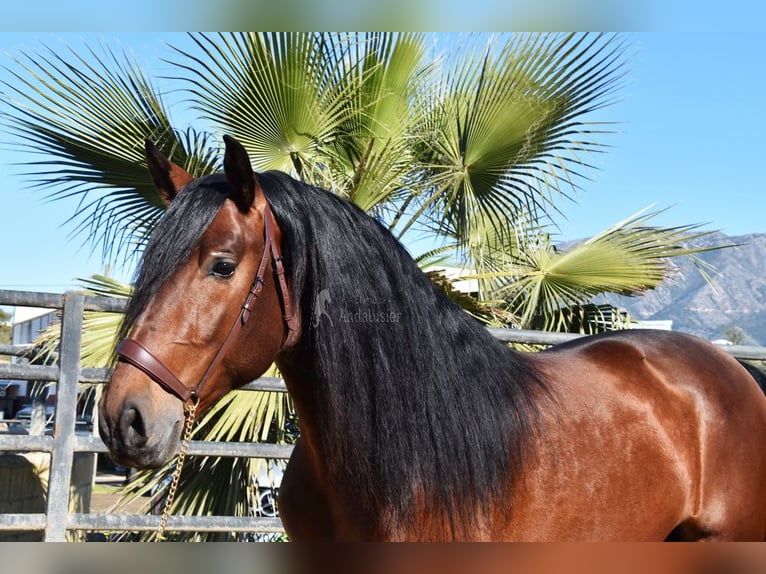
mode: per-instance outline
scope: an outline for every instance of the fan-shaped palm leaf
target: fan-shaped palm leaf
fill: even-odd
[[[136,241],[141,244],[161,214],[163,205],[148,175],[143,155],[143,141],[151,137],[178,163],[197,176],[212,171],[213,163],[206,136],[190,130],[180,133],[173,130],[163,104],[156,91],[137,65],[125,53],[117,53],[103,46],[100,51],[86,46],[84,53],[49,48],[43,52],[25,55],[15,60],[16,68],[10,70],[18,82],[5,85],[5,97],[12,110],[4,115],[8,127],[40,161],[26,163],[33,183],[50,190],[50,199],[80,196],[80,206],[72,218],[76,225],[74,233],[86,234],[88,242],[101,245],[106,257],[115,256]]]
[[[563,182],[575,188],[586,164],[581,156],[600,150],[602,145],[597,139],[604,127],[586,121],[586,115],[607,103],[621,76],[624,48],[613,37],[572,35],[521,35],[502,40],[498,47],[490,42],[466,51],[463,46],[455,57],[447,59],[442,81],[427,83],[420,97],[423,102],[436,102],[420,126],[416,154],[422,179],[430,183],[427,191],[419,196],[420,208],[409,221],[414,222],[424,214],[465,243],[467,238],[483,235],[487,226],[508,227],[521,210],[540,216],[552,210],[554,197],[565,192]]]
[[[371,210],[397,192],[401,193],[410,171],[408,129],[412,121],[411,95],[422,63],[423,45],[422,35],[402,34],[314,34],[306,33],[252,34],[192,35],[202,55],[179,50],[175,65],[188,74],[183,78],[191,84],[189,92],[198,110],[219,129],[239,139],[248,150],[257,169],[278,169],[292,173],[307,182],[325,187],[352,200],[366,210]]]
[[[610,292],[626,295],[636,295],[655,287],[669,274],[669,258],[684,255],[692,256],[709,248],[688,248],[684,245],[692,239],[712,232],[693,232],[698,227],[693,225],[665,228],[651,227],[646,223],[658,213],[644,211],[629,218],[566,252],[560,252],[551,244],[549,236],[542,234],[534,241],[523,246],[515,263],[504,272],[492,274],[493,278],[503,278],[496,291],[497,296],[506,300],[511,310],[520,317],[523,325],[539,324],[542,317],[551,319],[543,322],[547,329],[559,329],[561,325],[554,324],[562,308],[570,308],[590,300],[597,295]],[[705,264],[695,258],[699,265]]]
[[[248,149],[256,169],[277,169],[299,175],[312,170],[317,161],[320,147],[333,139],[340,118],[344,116],[344,102],[323,81],[330,72],[323,61],[321,44],[317,35],[305,33],[263,34],[245,34],[191,35],[201,55],[179,50],[174,65],[189,75],[180,79],[189,83],[189,92],[197,110],[218,128],[238,139]]]

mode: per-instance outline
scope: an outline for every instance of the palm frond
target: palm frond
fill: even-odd
[[[136,248],[160,216],[164,207],[146,170],[142,144],[147,137],[155,140],[178,162],[198,175],[211,170],[212,163],[205,136],[191,130],[181,133],[174,131],[158,92],[130,56],[103,46],[99,49],[87,46],[82,51],[49,49],[17,57],[14,68],[9,69],[16,82],[4,84],[4,96],[11,110],[3,115],[9,129],[29,152],[42,159],[25,163],[32,184],[49,190],[49,199],[80,197],[79,207],[70,219],[74,235],[84,235],[86,242],[101,246],[104,257],[108,259]]]
[[[325,89],[321,80],[328,74],[322,59],[322,48],[316,35],[307,33],[261,34],[243,33],[239,34],[195,34],[191,37],[201,54],[176,49],[176,58],[172,63],[184,75],[177,77],[189,85],[187,90],[199,112],[219,129],[237,139],[246,147],[257,170],[276,169],[301,176],[305,165],[314,164],[319,144],[332,139],[335,126],[344,113],[334,93]]]
[[[496,273],[495,277],[501,280],[497,293],[522,320],[523,324],[530,325],[541,317],[557,317],[560,309],[573,307],[590,300],[597,295],[609,292],[627,295],[637,295],[655,287],[670,274],[669,259],[678,256],[695,256],[700,252],[718,248],[690,248],[685,245],[695,238],[709,234],[713,231],[695,231],[700,226],[690,225],[667,228],[649,226],[647,222],[660,212],[642,211],[566,252],[559,252],[546,235],[540,235],[535,242],[529,242],[523,246],[515,263],[506,270]]]
[[[464,240],[490,221],[497,226],[508,225],[520,211],[542,215],[554,208],[552,202],[569,188],[575,189],[590,167],[583,157],[603,149],[599,140],[608,126],[587,122],[587,115],[606,104],[619,83],[624,57],[624,48],[614,37],[579,35],[515,35],[495,45],[492,40],[469,49],[462,46],[457,56],[446,59],[441,73],[444,81],[428,83],[421,97],[424,102],[437,102],[419,129],[417,156],[422,177],[430,182],[430,191],[422,196],[423,214],[439,225],[445,225]]]
[[[201,54],[178,50],[174,63],[185,75],[178,77],[189,84],[188,92],[201,114],[222,131],[231,134],[244,144],[258,169],[278,169],[292,174],[309,183],[327,188],[349,199],[368,211],[402,193],[410,170],[408,130],[413,112],[411,97],[423,57],[423,37],[417,34],[366,34],[253,33],[245,34],[192,35]]]

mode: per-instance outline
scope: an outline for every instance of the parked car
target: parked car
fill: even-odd
[[[14,418],[22,422],[31,421],[33,406],[30,404],[26,404],[18,410]],[[51,405],[45,405],[45,415],[46,425],[52,423],[55,412],[55,406]]]

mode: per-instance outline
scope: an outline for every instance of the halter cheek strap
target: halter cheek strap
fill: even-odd
[[[288,333],[295,330],[297,319],[292,311],[283,262],[279,246],[275,238],[276,221],[267,201],[263,210],[265,244],[258,270],[238,316],[199,382],[193,387],[185,386],[176,375],[143,345],[134,339],[126,338],[119,343],[116,350],[119,360],[126,362],[141,370],[168,392],[175,395],[185,403],[199,400],[203,387],[211,377],[237,339],[239,332],[249,319],[255,302],[260,295],[264,284],[264,278],[269,257],[273,260],[277,289],[281,302],[284,320]]]

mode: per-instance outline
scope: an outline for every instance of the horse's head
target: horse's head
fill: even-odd
[[[196,403],[198,415],[229,391],[261,375],[274,360],[293,325],[280,251],[280,233],[269,205],[257,181],[244,148],[231,138],[225,138],[224,173],[193,180],[185,170],[166,159],[147,141],[147,161],[157,189],[170,208],[155,232],[144,254],[134,296],[126,316],[125,339],[117,346],[119,361],[99,405],[100,434],[116,461],[129,466],[156,467],[166,463],[174,454],[183,427],[185,403]],[[200,201],[191,194],[206,194],[219,198],[211,219],[201,234],[185,228],[193,224],[189,215]],[[179,249],[174,241],[189,243]]]

